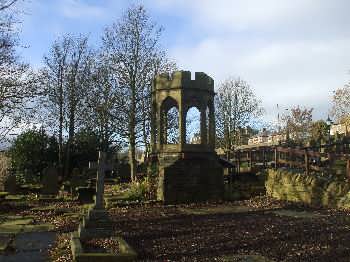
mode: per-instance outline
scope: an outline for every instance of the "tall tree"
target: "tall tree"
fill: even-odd
[[[28,65],[22,62],[16,53],[16,48],[20,47],[19,43],[18,26],[18,21],[16,18],[18,15],[18,9],[16,5],[18,1],[14,0],[0,0],[0,142],[4,141],[13,128],[17,127],[22,123],[24,119],[23,115],[26,111],[28,104],[36,95],[36,91],[33,84],[34,80],[33,75],[29,69]]]
[[[318,120],[313,122],[312,121],[310,128],[310,142],[312,142],[314,144],[319,145],[322,141],[326,141],[328,137],[329,132],[329,128],[324,120]]]
[[[147,149],[147,142],[149,130],[150,100],[150,94],[152,81],[155,75],[167,69],[169,64],[164,51],[160,49],[159,41],[162,30],[162,28],[155,25],[151,20],[143,6],[131,6],[119,21],[106,29],[103,39],[103,48],[106,52],[111,65],[117,76],[120,91],[123,95],[123,99],[120,103],[124,109],[119,113],[124,114],[127,126],[122,134],[128,139],[129,145],[129,158],[131,169],[131,175],[133,181],[136,177],[136,169],[137,165],[135,156],[137,144],[144,142]]]
[[[122,112],[124,103],[124,95],[119,87],[118,80],[116,75],[108,63],[108,60],[104,59],[103,55],[97,55],[92,72],[92,77],[89,90],[87,90],[87,94],[85,97],[87,108],[83,116],[84,126],[89,130],[91,130],[96,133],[100,140],[102,149],[106,152],[113,151],[120,148],[124,141],[120,134],[125,127],[126,119],[124,119],[125,115],[120,113]]]
[[[312,114],[313,108],[307,109],[309,108],[300,108],[300,106],[290,108],[289,113],[284,114],[282,117],[282,121],[284,124],[284,130],[286,134],[288,139],[290,139],[298,144],[303,144],[307,140],[310,133],[310,129],[312,124]]]
[[[331,114],[335,119],[337,122],[345,124],[346,128],[348,129],[350,125],[350,83],[345,85],[345,86],[334,91],[332,99],[332,105]]]
[[[50,125],[53,119],[54,127],[58,129],[59,143],[59,153],[60,165],[63,161],[63,133],[67,134],[64,167],[65,165],[65,175],[68,175],[70,168],[71,147],[76,130],[81,123],[82,115],[86,107],[85,98],[91,79],[91,73],[93,65],[94,51],[88,46],[88,38],[84,36],[78,36],[64,35],[63,37],[54,42],[49,53],[44,58],[45,65],[42,71],[42,83],[45,87],[44,98],[44,107],[48,112]]]
[[[217,126],[218,144],[225,149],[229,158],[229,153],[233,148],[237,141],[237,132],[239,128],[246,127],[252,120],[261,116],[263,112],[263,109],[261,105],[261,101],[257,98],[249,84],[239,78],[234,78],[230,77],[221,84],[218,90],[216,100],[216,119]]]
[[[44,105],[49,114],[45,114],[50,117],[47,118],[50,126],[57,127],[59,148],[58,153],[58,158],[59,166],[63,166],[63,136],[65,115],[66,79],[68,72],[68,56],[70,51],[72,39],[65,35],[63,38],[55,41],[52,46],[48,54],[44,56],[44,66],[41,79],[46,90],[45,89]]]

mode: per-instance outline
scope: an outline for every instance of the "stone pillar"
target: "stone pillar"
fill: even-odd
[[[162,110],[162,116],[163,118],[162,123],[163,123],[162,130],[163,134],[162,134],[163,136],[162,141],[163,139],[163,144],[167,144],[168,143],[167,138],[168,125],[167,112],[168,114],[167,110],[163,109]]]
[[[213,102],[210,102],[209,107],[209,145],[211,149],[215,149],[215,119],[214,110],[214,106]]]
[[[240,167],[241,163],[240,158],[240,151],[236,151],[236,156],[237,162],[236,160],[237,164],[237,174],[241,173],[240,172]]]
[[[105,170],[105,166],[106,154],[103,152],[99,151],[98,168],[97,172],[96,189],[96,193],[95,208],[98,209],[103,209],[104,207],[104,182]]]
[[[157,116],[156,110],[156,106],[153,102],[152,104],[151,113],[151,136],[150,140],[151,146],[151,151],[153,154],[156,150],[156,136],[157,138],[156,131],[157,133],[156,126],[156,114]],[[154,99],[152,95],[152,97],[152,102]]]
[[[186,145],[186,116],[187,110],[184,105],[182,99],[179,104],[179,138],[180,150],[182,150],[184,145],[185,143]]]
[[[158,149],[159,149],[162,143],[162,124],[161,107],[159,106],[157,106],[157,116],[156,121],[157,131],[156,129],[157,133],[157,139]]]
[[[249,165],[251,171],[252,169],[252,156],[253,158],[252,150],[249,150]]]
[[[207,126],[205,106],[204,108],[204,110],[202,106],[200,113],[200,129],[201,143],[202,145],[206,145],[208,144],[207,139]]]

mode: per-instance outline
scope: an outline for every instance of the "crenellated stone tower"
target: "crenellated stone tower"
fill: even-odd
[[[161,74],[155,78],[152,91],[152,130],[151,135],[152,157],[154,169],[157,174],[158,181],[157,196],[158,200],[162,200],[166,203],[175,203],[201,201],[213,199],[221,199],[223,194],[223,179],[222,168],[218,161],[218,157],[215,152],[215,125],[214,102],[214,80],[203,72],[195,72],[195,79],[191,81],[191,72],[187,71],[176,71],[171,76],[168,74]],[[200,113],[200,133],[197,138],[197,143],[192,144],[186,143],[186,117],[188,110],[194,106]],[[168,111],[174,107],[178,110],[178,140],[174,143],[169,143],[167,140],[168,118]]]

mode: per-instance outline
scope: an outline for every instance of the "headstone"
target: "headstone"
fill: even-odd
[[[104,182],[106,166],[105,162],[106,158],[106,157],[105,153],[101,152],[99,152],[99,157],[97,171],[96,189],[96,193],[95,208],[98,209],[103,209],[104,207]]]
[[[112,163],[108,162],[105,159],[104,168],[105,176],[110,176],[112,174],[113,168],[114,167]],[[90,161],[89,164],[89,170],[93,170],[96,171],[98,169],[99,165],[99,163],[98,162]]]
[[[16,175],[14,174],[8,175],[5,179],[3,187],[4,191],[9,193],[12,194],[16,194],[17,192],[17,188]]]
[[[58,194],[58,188],[59,190],[58,183],[58,170],[54,167],[48,167],[43,170],[42,183],[43,185],[41,194],[50,194],[54,195]]]
[[[77,192],[76,191],[78,187],[84,186],[84,182],[81,176],[80,172],[78,168],[73,168],[72,172],[71,172],[69,188],[70,193],[74,196],[75,196]],[[67,188],[68,190],[68,185]]]
[[[34,183],[35,182],[34,175],[32,171],[28,169],[25,169],[24,172],[24,177],[25,183],[30,184]]]
[[[106,164],[105,165],[106,156],[104,152],[99,152],[99,158],[97,168],[96,193],[95,204],[93,208],[89,210],[87,216],[83,218],[83,223],[79,225],[78,233],[80,238],[105,237],[110,236],[113,230],[111,221],[104,207],[104,180]]]
[[[122,160],[118,163],[117,168],[117,175],[121,183],[122,182],[130,182],[131,172],[130,163],[129,165],[128,161]]]
[[[95,189],[91,187],[78,187],[77,189],[77,193],[78,201],[81,203],[93,203],[93,197],[95,193]]]

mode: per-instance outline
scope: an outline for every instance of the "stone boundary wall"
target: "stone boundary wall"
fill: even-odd
[[[267,173],[267,177],[265,182],[266,192],[267,195],[277,199],[298,202],[303,202],[311,205],[335,208],[350,208],[350,182],[344,180],[321,177],[314,174],[305,175],[304,173],[298,173],[281,169],[276,170],[270,169]]]

